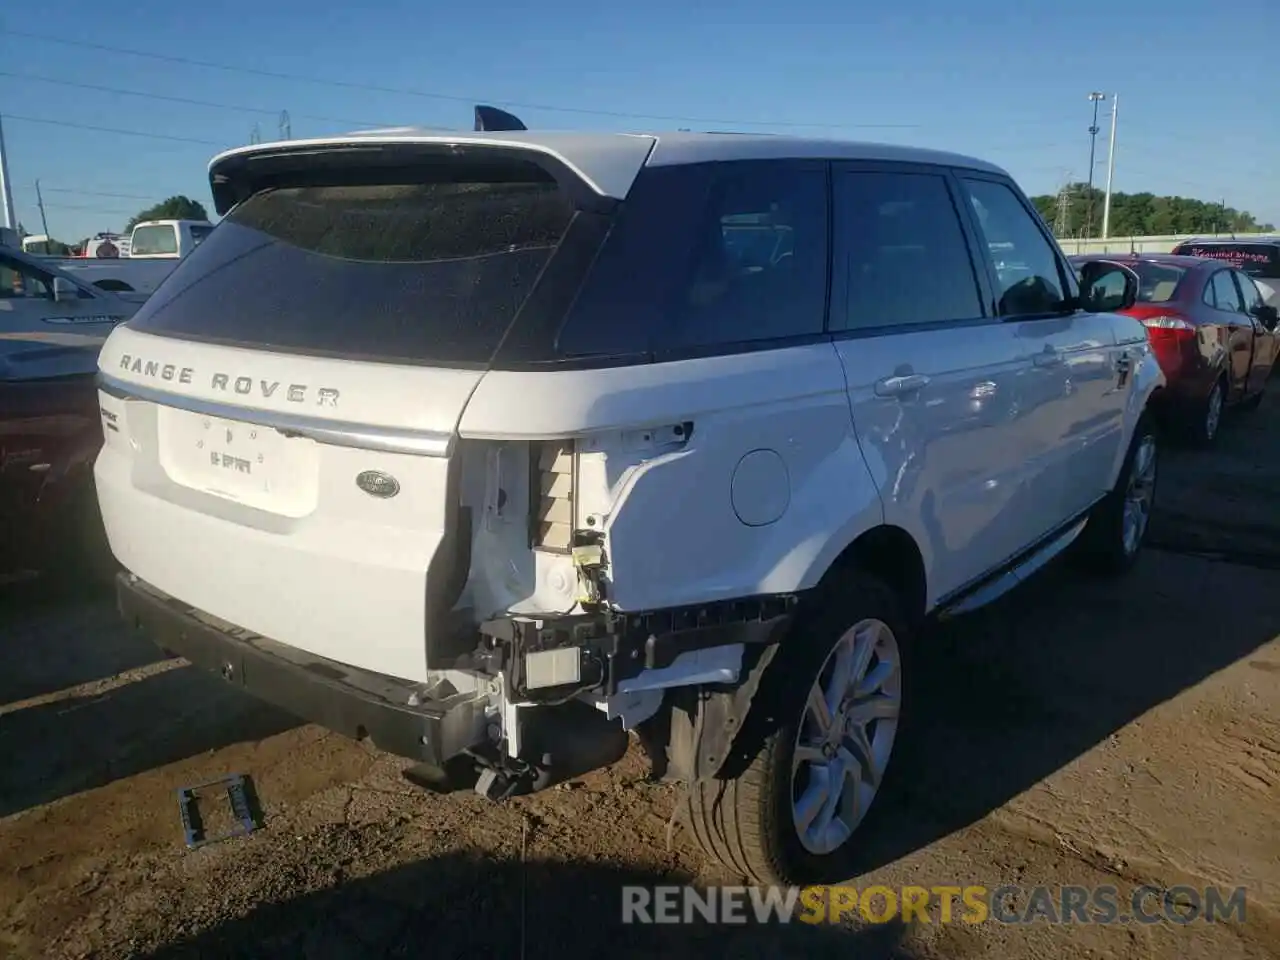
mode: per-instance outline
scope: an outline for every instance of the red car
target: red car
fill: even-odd
[[[1216,437],[1224,408],[1230,404],[1252,409],[1259,405],[1280,347],[1276,307],[1266,304],[1254,281],[1238,268],[1218,260],[1168,254],[1138,254],[1130,255],[1082,255],[1069,258],[1078,272],[1090,264],[1118,264],[1138,278],[1137,303],[1122,312],[1142,321],[1168,383],[1165,412],[1173,425],[1192,441],[1205,445]]]

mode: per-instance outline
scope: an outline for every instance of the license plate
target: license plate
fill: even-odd
[[[223,476],[222,470],[241,475],[250,486],[261,487],[263,491],[269,493],[271,488],[270,467],[267,458],[271,444],[267,428],[259,428],[227,421],[205,420],[205,437],[196,441],[196,448],[207,454],[209,463],[215,474]],[[279,435],[272,429],[271,434]]]
[[[292,516],[303,516],[314,504],[316,488],[315,475],[314,440],[286,437],[274,428],[161,407],[159,446],[161,465],[170,478],[180,485],[253,506]]]

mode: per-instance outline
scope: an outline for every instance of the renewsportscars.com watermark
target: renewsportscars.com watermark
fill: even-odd
[[[754,887],[623,886],[622,891],[622,923],[645,924],[715,923],[725,924],[782,923],[835,924],[859,920],[869,923],[1014,924],[1127,924],[1245,922],[1247,888],[1139,886],[1123,893],[1116,885],[1047,887],[925,886],[890,887],[875,885],[864,887],[842,886],[796,888]]]

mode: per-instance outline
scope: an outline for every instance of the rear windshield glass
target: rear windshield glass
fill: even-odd
[[[1174,252],[1181,255],[1216,259],[1225,261],[1251,276],[1280,278],[1280,244],[1254,243],[1188,243],[1179,245]]]
[[[175,227],[167,224],[135,228],[131,236],[130,256],[176,254],[178,249]]]
[[[1139,302],[1161,303],[1172,300],[1178,285],[1186,271],[1183,267],[1145,262],[1125,264],[1139,277],[1139,286],[1137,296]]]
[[[519,179],[502,179],[492,173],[483,181],[413,182],[277,188],[253,196],[234,208],[158,288],[129,326],[156,334],[299,353],[393,362],[487,364],[573,217],[573,204],[551,179],[531,166],[520,165]]]

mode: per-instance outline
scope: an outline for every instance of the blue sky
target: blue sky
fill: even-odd
[[[469,128],[476,99],[512,107],[530,126],[552,129],[750,129],[908,143],[978,155],[1008,168],[1029,193],[1053,192],[1066,178],[1087,179],[1091,90],[1120,92],[1115,189],[1218,199],[1280,225],[1280,88],[1276,81],[1280,15],[1278,0],[1238,0],[1220,17],[1200,0],[1050,3],[1045,0],[909,0],[873,5],[826,2],[589,4],[582,1],[340,4],[327,0],[223,0],[220,4],[65,0],[40,5],[40,16],[0,15],[0,95],[15,203],[24,226],[39,233],[34,181],[41,180],[51,232],[67,240],[121,226],[131,213],[174,193],[209,202],[206,161],[220,149],[248,142],[256,122],[264,139],[276,139],[279,110],[288,109],[294,138],[340,131],[364,122]],[[215,69],[42,40],[18,32],[209,62],[240,69]],[[225,109],[49,83],[36,77],[253,109]],[[1107,115],[1104,103],[1094,183],[1105,182]],[[253,70],[356,84],[347,87],[255,74]],[[156,137],[130,136],[83,126],[151,133]]]

